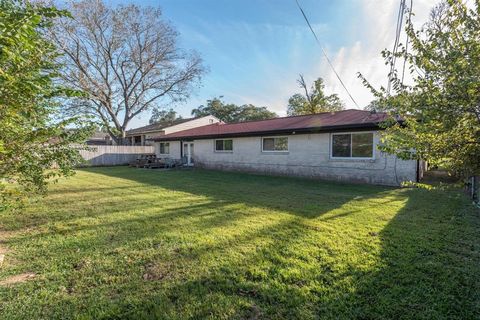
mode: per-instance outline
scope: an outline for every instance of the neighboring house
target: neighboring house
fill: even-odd
[[[113,139],[111,138],[109,134],[104,132],[96,131],[86,142],[87,145],[113,145],[114,143]]]
[[[386,114],[360,110],[346,110],[336,112],[297,116],[230,124],[218,123],[158,136],[154,138],[157,157],[184,158],[188,164],[207,168],[322,178],[332,180],[387,185],[398,185],[404,181],[417,181],[421,172],[419,162],[412,160],[404,161],[393,155],[384,154],[377,149],[382,129],[378,125],[387,118]]]
[[[138,146],[149,145],[153,144],[149,139],[157,136],[170,134],[178,131],[185,130],[201,126],[203,126],[220,122],[220,120],[213,116],[209,115],[204,117],[183,119],[178,119],[172,122],[161,122],[137,128],[126,131],[126,137],[127,143],[125,144]]]

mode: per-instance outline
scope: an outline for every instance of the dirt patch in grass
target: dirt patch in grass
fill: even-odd
[[[26,282],[26,281],[34,279],[36,276],[36,274],[31,272],[27,272],[25,273],[24,273],[8,277],[5,279],[0,281],[0,286],[9,286],[14,285],[20,283]]]
[[[9,255],[10,251],[6,244],[15,234],[15,232],[2,230],[0,228],[0,268],[5,267],[6,264],[8,259],[8,264],[11,265],[16,261],[11,255]]]
[[[145,271],[142,277],[144,281],[160,281],[164,279],[169,277],[171,269],[171,267],[169,263],[150,263],[145,266]]]
[[[10,235],[10,234],[4,231],[0,231],[0,267],[1,269],[4,264],[5,259],[5,255],[8,251],[6,247],[1,244],[5,242],[5,241]]]
[[[7,240],[12,236],[12,232],[9,232],[0,230],[0,254],[4,254],[7,252],[7,248],[4,245]]]
[[[14,232],[10,231],[0,230],[0,243],[2,243],[9,239],[10,238],[14,235]]]

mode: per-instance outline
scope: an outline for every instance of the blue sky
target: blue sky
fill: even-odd
[[[348,97],[324,59],[294,0],[149,0],[145,1],[132,1],[142,5],[160,6],[166,19],[170,21],[180,33],[179,46],[185,49],[194,49],[201,55],[209,71],[203,78],[201,87],[196,90],[188,102],[174,107],[183,116],[189,116],[191,110],[213,97],[223,95],[225,101],[238,104],[251,103],[260,106],[265,106],[281,115],[285,115],[289,96],[299,91],[296,80],[301,72],[310,83],[319,76],[325,79],[328,93],[338,93],[348,108],[357,108]],[[361,72],[375,85],[385,85],[387,77],[387,70],[380,55],[382,49],[393,46],[395,21],[400,0],[299,0],[337,70],[362,109],[372,98],[370,92],[361,85],[356,72]],[[418,23],[423,22],[435,0],[415,0],[414,9]],[[129,124],[131,128],[146,124],[150,116],[146,113]],[[110,0],[112,4],[130,2],[121,0]]]

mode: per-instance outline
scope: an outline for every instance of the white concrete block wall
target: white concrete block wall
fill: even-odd
[[[169,146],[170,152],[167,154],[161,154],[160,151],[160,142],[155,142],[155,153],[157,157],[162,158],[180,159],[181,157],[181,146],[180,141],[169,141],[170,147]]]
[[[322,134],[307,134],[289,135],[289,152],[264,153],[261,149],[261,137],[253,137],[233,138],[233,152],[214,152],[214,139],[195,140],[195,165],[212,169],[235,170],[295,176],[315,177],[332,180],[356,182],[386,185],[397,185],[404,181],[416,181],[416,161],[404,161],[392,156],[383,154],[376,148],[375,158],[367,160],[347,159],[330,159],[330,133]],[[379,135],[375,134],[374,142],[378,145]]]

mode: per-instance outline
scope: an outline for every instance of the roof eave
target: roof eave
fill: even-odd
[[[165,129],[163,128],[161,129],[152,130],[142,131],[134,132],[132,133],[126,132],[126,136],[133,135],[143,134],[150,133],[155,133],[165,131]]]
[[[199,135],[176,137],[156,137],[147,140],[156,141],[168,141],[191,140],[213,139],[220,138],[262,136],[269,136],[283,134],[291,135],[294,134],[322,133],[329,132],[334,132],[350,130],[358,130],[362,131],[371,130],[383,130],[384,128],[380,127],[378,123],[365,123],[361,124],[355,124],[310,128],[282,129],[278,130],[247,132],[219,134]]]
[[[165,131],[165,129],[181,124],[191,121],[199,119],[204,117],[195,117],[191,118],[179,119],[177,123],[173,123],[151,130],[141,130],[141,129],[146,127],[146,126],[129,130],[126,133],[126,135],[134,135],[139,134],[156,132],[161,131]],[[135,130],[140,130],[138,131],[133,131]],[[206,117],[208,116],[203,116]]]

